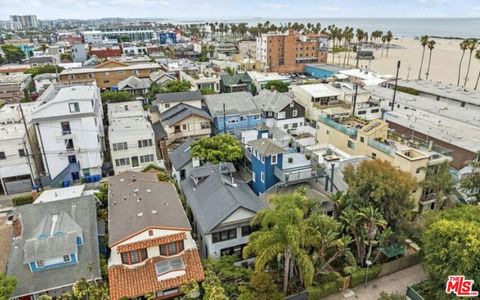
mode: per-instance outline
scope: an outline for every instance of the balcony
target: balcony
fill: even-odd
[[[280,168],[276,167],[274,169],[274,173],[277,178],[284,184],[301,182],[303,181],[307,181],[313,178],[315,178],[315,173],[312,169],[311,167],[303,169],[295,170],[296,169],[288,170],[281,170]]]
[[[351,109],[352,105],[344,101],[338,100],[331,100],[333,101],[328,101],[328,103],[314,102],[313,103],[313,107],[319,109],[325,109],[335,107],[340,107],[346,109]]]
[[[341,132],[347,135],[351,138],[356,139],[358,130],[356,127],[349,127],[343,124],[336,122],[336,121],[325,116],[319,116],[319,121],[324,124]]]
[[[396,149],[393,145],[376,140],[369,140],[368,143],[369,146],[382,152],[388,155],[393,156],[396,150]]]

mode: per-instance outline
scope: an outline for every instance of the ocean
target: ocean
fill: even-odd
[[[270,19],[257,18],[253,19],[236,19],[218,20],[218,22],[233,23],[246,22],[250,25],[255,25],[258,23],[263,23],[268,20],[277,25],[297,22],[305,24],[309,22],[315,24],[320,21],[322,28],[334,24],[338,27],[343,28],[347,26],[355,28],[360,28],[368,32],[380,30],[385,32],[389,30],[398,38],[405,37],[412,38],[427,34],[426,35],[441,37],[468,38],[480,38],[480,18],[406,18],[402,19],[384,18],[334,18],[276,19]],[[207,22],[214,22],[211,19]],[[191,21],[186,23],[195,23]]]

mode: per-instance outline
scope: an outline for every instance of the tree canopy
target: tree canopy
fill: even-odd
[[[42,65],[44,66],[32,67],[25,71],[26,74],[31,74],[33,78],[38,75],[46,73],[59,73],[64,70],[64,68],[59,66],[49,65]]]
[[[268,90],[274,89],[279,92],[288,92],[288,84],[282,81],[278,80],[272,80],[274,81],[270,81],[265,84],[264,88]]]
[[[16,278],[13,277],[0,274],[0,300],[7,300],[9,299],[11,294],[15,289],[17,282]]]
[[[192,150],[192,157],[199,158],[203,162],[210,162],[214,164],[222,162],[233,162],[237,161],[243,157],[243,151],[240,143],[234,136],[227,134],[221,134],[211,137],[206,137],[199,140],[193,143],[191,148]]]
[[[218,280],[218,284],[222,287],[224,295],[229,299],[230,299],[236,296],[240,293],[241,287],[247,287],[249,279],[251,274],[251,270],[243,267],[235,266],[236,257],[232,256],[223,256],[217,259],[212,259],[210,258],[204,261],[204,269],[209,272],[213,273],[209,276],[213,278],[212,282]],[[206,299],[211,299],[209,298],[203,298]]]
[[[260,300],[281,300],[285,298],[278,289],[270,274],[262,271],[258,271],[253,273],[250,279],[249,286],[242,289],[238,300],[249,300],[253,299]]]
[[[121,91],[106,91],[101,94],[101,98],[103,103],[116,102],[122,102],[135,100],[134,96],[130,93]]]
[[[161,85],[154,83],[150,86],[147,96],[149,99],[153,99],[156,94],[161,93],[162,93],[185,92],[190,90],[192,86],[190,82],[186,80],[175,80],[173,81],[169,81]]]
[[[399,228],[407,221],[411,214],[414,207],[414,203],[411,195],[416,188],[417,184],[413,176],[406,172],[398,170],[388,162],[379,160],[369,160],[363,162],[357,166],[349,165],[343,171],[345,180],[349,187],[345,197],[347,203],[360,207],[364,207],[371,206],[378,209],[380,213],[385,219],[388,226],[398,233]]]
[[[4,54],[5,58],[6,61],[11,63],[14,62],[19,62],[23,59],[25,58],[25,53],[19,48],[15,46],[11,45],[2,45],[1,48]]]

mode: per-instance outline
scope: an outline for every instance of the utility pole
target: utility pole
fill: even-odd
[[[43,191],[43,186],[39,177],[40,172],[35,158],[35,152],[33,149],[32,142],[28,128],[26,122],[23,110],[21,103],[19,103],[19,106],[22,117],[22,121],[25,129],[25,131],[30,149],[32,149],[32,157],[33,159],[36,172],[35,180],[37,185],[39,186],[42,191]],[[24,147],[26,148],[26,153],[30,169],[32,171],[30,158],[28,158],[30,154],[28,152],[28,147]]]
[[[224,123],[224,135],[226,132],[226,112],[225,103],[223,103],[223,117],[224,121],[223,119]]]
[[[398,81],[399,71],[401,63],[400,59],[397,63],[397,68],[395,80],[395,84],[394,89],[392,103],[391,110],[394,111],[394,108],[396,96],[397,85]]]
[[[353,100],[353,108],[352,115],[354,116],[355,114],[356,104],[358,93],[358,85],[360,84],[356,83],[355,86],[355,92]]]

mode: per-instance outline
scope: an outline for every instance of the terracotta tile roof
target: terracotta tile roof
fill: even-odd
[[[204,280],[204,274],[199,255],[197,250],[186,250],[182,256],[185,264],[186,274],[178,277],[172,278],[166,280],[158,281],[155,268],[155,264],[169,258],[155,257],[147,260],[145,264],[135,268],[129,268],[121,265],[113,266],[108,269],[110,294],[110,300],[117,300],[125,296],[131,298],[141,296],[149,292],[154,292],[162,290],[175,288],[192,279],[198,282]]]
[[[180,232],[180,233],[169,235],[151,239],[144,240],[137,242],[120,245],[117,247],[117,251],[121,253],[124,252],[128,252],[134,250],[142,249],[162,245],[160,244],[165,244],[186,239],[187,237],[185,232]]]

